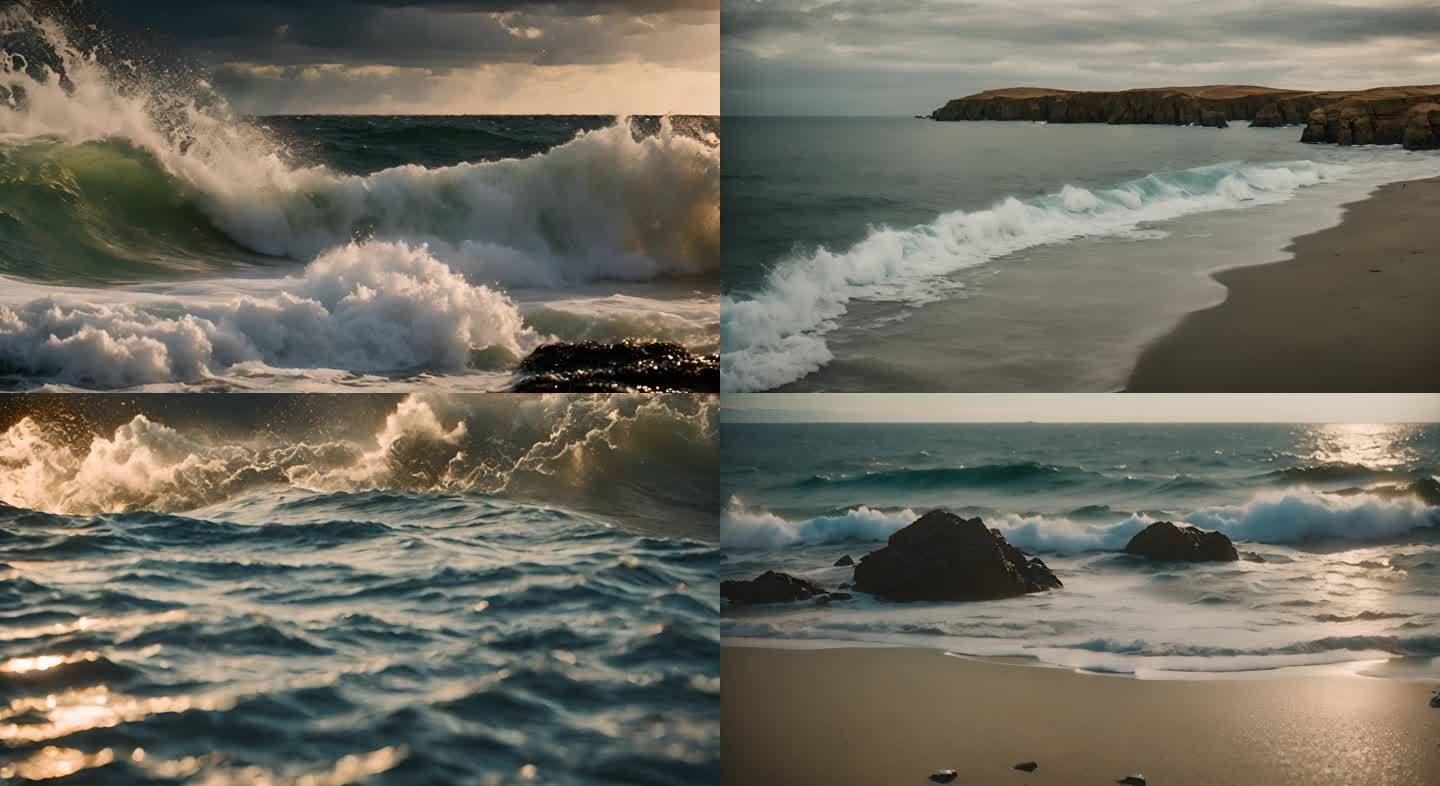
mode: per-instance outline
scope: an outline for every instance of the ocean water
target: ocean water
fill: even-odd
[[[50,59],[0,57],[0,366],[7,387],[160,390],[504,389],[518,360],[541,344],[557,341],[665,340],[708,354],[718,344],[719,120],[712,117],[242,117],[231,113],[201,78],[180,86],[130,71],[131,62],[73,46],[63,29],[16,6],[0,14],[0,38],[54,54]]]
[[[722,386],[725,390],[1059,391],[1120,389],[1144,345],[1170,330],[1185,314],[1224,298],[1209,273],[1227,267],[1282,259],[1289,239],[1337,223],[1341,207],[1388,181],[1440,175],[1440,156],[1395,148],[1300,145],[1299,129],[1195,128],[983,122],[940,123],[906,118],[741,118],[728,120],[729,153],[723,175]]]
[[[62,783],[371,784],[479,783],[660,784],[719,782],[719,704],[714,401],[698,397],[418,396],[359,402],[364,396],[278,403],[263,424],[224,397],[185,395],[187,411],[211,410],[200,426],[151,401],[7,403],[28,411],[0,434],[0,778]]]
[[[1440,509],[1393,489],[1440,473],[1440,429],[1433,425],[1191,425],[761,424],[727,423],[723,427],[721,485],[728,500],[722,520],[723,578],[751,578],[771,568],[810,578],[829,589],[852,581],[852,569],[832,566],[845,553],[858,560],[931,508],[981,517],[1019,548],[1042,557],[1066,586],[1061,590],[993,602],[886,604],[858,593],[853,601],[820,607],[804,603],[724,609],[721,637],[738,643],[755,638],[794,647],[876,643],[937,648],[964,655],[1009,658],[1063,668],[1157,678],[1203,678],[1275,673],[1277,669],[1346,672],[1401,679],[1436,679],[1440,669]],[[1130,537],[1157,519],[1222,530],[1243,550],[1261,554],[1264,563],[1154,564],[1122,554]]]

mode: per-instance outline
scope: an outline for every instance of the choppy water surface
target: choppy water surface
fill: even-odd
[[[1022,549],[1041,556],[1066,585],[1058,591],[987,603],[885,604],[858,593],[854,602],[820,607],[804,604],[727,610],[723,635],[807,642],[888,642],[940,648],[979,656],[1014,656],[1070,668],[1151,676],[1217,675],[1296,667],[1355,671],[1388,677],[1432,679],[1440,675],[1440,514],[1433,496],[1395,491],[1440,472],[1440,430],[1433,426],[1169,426],[1051,425],[725,424],[722,484],[729,501],[722,524],[724,578],[749,578],[774,568],[811,578],[829,588],[852,580],[850,569],[831,566],[847,552],[858,559],[931,507],[980,516]],[[1120,553],[1131,536],[1156,519],[1222,530],[1264,563],[1153,564]]]
[[[0,437],[0,480],[9,483],[28,471],[47,472],[48,497],[0,506],[0,774],[20,782],[241,784],[454,783],[661,784],[718,782],[719,694],[714,501],[702,491],[715,472],[709,405],[676,397],[664,414],[651,403],[551,398],[549,446],[514,455],[499,430],[480,434],[486,416],[454,402],[425,404],[442,429],[433,433],[420,409],[395,408],[379,431],[403,430],[376,465],[334,440],[300,455],[135,421],[83,448],[52,447],[75,453],[76,464],[31,452],[50,468],[24,464],[11,449],[48,432],[41,420],[21,421]],[[74,493],[100,477],[121,491],[106,497]],[[626,474],[663,457],[666,470],[624,480]],[[254,477],[284,466],[294,483]],[[0,499],[20,502],[20,487],[0,484]],[[507,480],[470,469],[504,467]],[[426,477],[434,467],[468,471]]]

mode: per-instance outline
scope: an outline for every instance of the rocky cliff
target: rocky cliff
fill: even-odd
[[[1349,144],[1402,144],[1413,149],[1440,146],[1440,126],[1432,122],[1437,113],[1431,108],[1418,115],[1419,107],[1440,105],[1440,85],[1381,88],[1362,91],[1303,91],[1239,85],[1213,85],[1194,87],[1143,88],[1110,92],[1076,91],[1042,88],[1010,88],[988,91],[950,101],[929,115],[933,120],[1022,120],[1068,123],[1199,125],[1222,127],[1228,122],[1249,121],[1251,125],[1267,127],[1305,125],[1302,142]]]

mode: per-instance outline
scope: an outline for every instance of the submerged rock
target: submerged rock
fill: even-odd
[[[1141,775],[1136,774],[1117,780],[1117,783],[1126,785],[1127,786],[1146,786],[1146,779]]]
[[[885,547],[862,558],[855,569],[855,588],[889,600],[988,600],[1005,598],[1062,587],[1062,583],[1039,558],[1029,558],[1005,540],[998,530],[988,529],[980,518],[965,519],[944,510],[934,510],[890,536]]]
[[[824,595],[824,589],[806,580],[786,574],[773,571],[769,571],[752,580],[724,580],[721,585],[721,598],[740,605],[792,602],[811,598],[818,595]]]
[[[838,567],[845,566],[850,566],[855,564],[852,555],[847,554],[835,562],[834,566]]]
[[[1239,561],[1240,555],[1228,537],[1218,531],[1208,532],[1192,526],[1181,527],[1166,521],[1153,523],[1132,538],[1125,548],[1125,552],[1158,561]]]
[[[939,783],[949,783],[955,780],[958,775],[957,771],[950,769],[933,772],[929,777],[931,781]]]
[[[1038,763],[1033,761],[1025,762],[1015,764],[1013,769],[1028,772],[1032,772],[1038,769]]]
[[[696,356],[678,343],[627,341],[609,344],[586,342],[573,344],[559,343],[539,347],[521,362],[513,390],[517,392],[715,392],[719,390],[719,361],[716,355]]]

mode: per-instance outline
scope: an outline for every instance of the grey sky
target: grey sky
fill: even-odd
[[[1144,3],[1108,0],[722,0],[723,112],[727,114],[923,114],[953,98],[995,87],[1026,86],[1090,89],[1233,83],[1309,89],[1348,89],[1387,85],[1440,83],[1440,1],[1427,0],[1154,0]]]
[[[728,422],[850,421],[905,422],[1264,422],[1343,423],[1440,422],[1440,394],[882,394],[759,394],[725,395],[721,417]]]
[[[105,25],[124,37],[141,37],[204,64],[216,85],[241,111],[261,113],[384,112],[447,113],[716,113],[719,107],[719,0],[195,0],[94,0]]]

